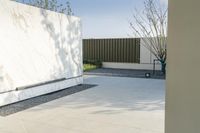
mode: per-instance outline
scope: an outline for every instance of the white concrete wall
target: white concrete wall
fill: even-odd
[[[82,75],[82,50],[81,27],[81,23],[79,18],[72,16],[72,17],[50,11],[45,10],[34,7],[21,4],[7,0],[1,0],[0,3],[0,71],[0,93],[14,90],[18,87],[25,86],[56,79],[77,77]],[[63,89],[63,87],[67,87],[72,83],[65,82],[66,85],[56,88],[59,89]],[[76,85],[82,83],[82,79],[78,78]],[[3,104],[1,96],[0,98],[0,105]],[[41,87],[40,90],[45,89],[45,87]],[[38,91],[36,95],[41,94]],[[32,93],[31,97],[35,95]],[[46,89],[48,90],[48,86]],[[54,86],[53,84],[50,85]]]
[[[140,63],[143,64],[152,64],[155,58],[156,59],[157,59],[150,51],[150,50],[146,48],[146,46],[145,42],[149,41],[149,39],[143,38],[141,38],[140,43]]]

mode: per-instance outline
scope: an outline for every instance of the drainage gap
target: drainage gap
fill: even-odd
[[[47,94],[32,98],[22,101],[8,105],[0,107],[0,116],[4,116],[4,117],[21,111],[37,106],[54,100],[70,95],[75,93],[89,89],[98,85],[84,84],[80,84],[82,85],[79,85],[71,87],[61,90]]]

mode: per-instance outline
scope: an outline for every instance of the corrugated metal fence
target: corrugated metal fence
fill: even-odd
[[[124,38],[120,39],[84,39],[83,42],[83,54],[84,60],[96,60],[104,62],[113,62],[132,63],[140,63],[140,39],[138,38]]]

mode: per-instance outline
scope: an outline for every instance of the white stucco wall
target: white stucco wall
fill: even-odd
[[[143,64],[152,64],[155,58],[156,60],[157,58],[150,52],[151,51],[144,46],[146,46],[145,42],[149,41],[149,39],[143,38],[141,38],[140,43],[140,63]]]
[[[82,50],[81,27],[81,23],[79,18],[72,16],[67,16],[63,14],[53,12],[22,4],[14,2],[7,0],[1,0],[0,3],[0,71],[0,93],[14,90],[18,87],[30,85],[57,79],[63,78],[67,78],[78,77],[82,75]],[[78,80],[77,84],[81,83],[83,80]]]

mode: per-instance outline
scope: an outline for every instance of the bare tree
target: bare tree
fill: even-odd
[[[160,0],[145,0],[144,5],[144,10],[140,13],[136,8],[135,10],[135,14],[133,14],[133,20],[130,21],[130,26],[134,33],[136,37],[139,37],[143,39],[144,43],[144,47],[146,47],[160,62],[162,66],[162,71],[165,75],[167,52],[166,46],[167,44],[167,19],[168,11],[167,6],[163,6],[159,1]]]
[[[34,6],[45,9],[58,12],[63,13],[67,15],[74,15],[74,13],[72,11],[71,5],[69,1],[65,0],[63,3],[59,3],[58,0],[29,0],[25,2],[24,0],[13,0],[16,1],[28,4]]]

